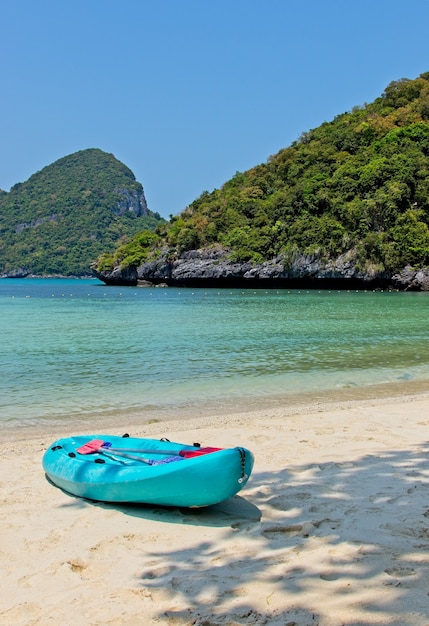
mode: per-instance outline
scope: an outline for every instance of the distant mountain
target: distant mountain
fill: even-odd
[[[292,280],[333,280],[352,279],[361,283],[387,285],[392,277],[407,268],[405,284],[416,279],[419,269],[429,268],[429,71],[414,79],[400,79],[389,84],[382,95],[373,102],[359,106],[304,134],[290,146],[244,173],[237,173],[219,189],[204,192],[179,215],[158,229],[156,236],[137,235],[129,244],[119,247],[114,254],[103,254],[95,265],[100,277],[107,282],[146,280],[171,284],[255,284],[261,279],[276,285]],[[429,289],[427,271],[424,280]]]
[[[62,158],[33,175],[25,182],[14,185],[9,193],[0,192],[0,275],[6,276],[45,275],[90,275],[92,262],[103,252],[112,251],[120,244],[128,240],[136,233],[145,229],[153,230],[166,221],[148,209],[142,185],[137,181],[131,170],[113,156],[98,149],[86,149]]]

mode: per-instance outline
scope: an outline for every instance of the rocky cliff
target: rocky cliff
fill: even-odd
[[[398,273],[380,272],[376,270],[359,270],[352,252],[340,256],[334,260],[324,260],[316,255],[310,256],[299,254],[287,262],[281,256],[254,266],[250,263],[236,263],[228,259],[229,250],[222,249],[216,250],[194,250],[186,252],[176,258],[169,258],[166,250],[156,261],[144,263],[139,267],[116,268],[108,272],[99,272],[93,270],[95,276],[109,285],[159,285],[191,287],[270,288],[333,288],[346,289],[351,288],[362,289],[366,288],[429,291],[429,268],[416,270],[408,266]]]
[[[114,211],[118,215],[123,215],[130,212],[139,217],[150,214],[147,204],[143,189],[130,191],[130,190],[119,188],[114,190],[122,197],[118,202]]]

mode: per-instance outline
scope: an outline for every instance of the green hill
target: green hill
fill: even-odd
[[[304,134],[290,146],[248,171],[236,174],[219,189],[203,193],[179,215],[157,229],[156,235],[135,237],[132,242],[100,257],[98,267],[102,272],[120,266],[137,265],[162,254],[170,262],[188,250],[218,248],[228,250],[230,260],[257,264],[277,257],[285,268],[298,254],[333,260],[346,252],[362,270],[393,272],[406,266],[423,267],[429,265],[429,71],[414,80],[404,79],[392,82],[373,103],[359,106]]]
[[[103,251],[112,251],[121,243],[131,238],[135,233],[144,229],[152,230],[165,221],[159,215],[148,210],[142,186],[129,169],[112,155],[97,149],[87,149],[67,156],[44,168],[29,178],[26,182],[17,184],[8,193],[0,191],[0,274],[5,275],[90,275],[90,265]]]

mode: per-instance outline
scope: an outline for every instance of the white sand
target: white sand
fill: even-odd
[[[57,437],[50,432],[3,443],[0,522],[1,544],[0,624],[9,625],[111,625],[184,624],[206,626],[221,624],[257,624],[310,626],[372,625],[429,626],[429,393],[367,401],[348,401],[340,404],[299,406],[295,411],[278,409],[149,425],[126,429],[134,436],[163,436],[186,443],[198,441],[203,445],[246,446],[256,454],[255,468],[247,487],[237,497],[211,508],[187,511],[152,507],[97,504],[69,496],[46,481],[41,465],[42,453]]]

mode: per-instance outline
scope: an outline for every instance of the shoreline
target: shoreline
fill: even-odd
[[[216,416],[210,414],[149,424],[134,423],[135,436],[167,436],[173,441],[200,441],[203,445],[246,446],[255,453],[255,468],[245,489],[232,499],[208,509],[184,510],[155,507],[95,503],[70,496],[46,481],[40,460],[53,435],[47,427],[25,439],[7,439],[4,445],[4,471],[0,486],[2,498],[0,548],[6,584],[0,597],[1,621],[22,626],[42,626],[51,621],[69,626],[79,621],[90,625],[167,624],[174,625],[247,625],[344,626],[427,626],[429,611],[429,389],[408,384],[372,398],[358,398],[356,394],[329,402],[317,396],[311,403],[262,408]]]
[[[281,411],[284,416],[310,411],[335,409],[349,406],[357,402],[364,403],[380,402],[391,403],[397,398],[408,398],[429,394],[429,379],[419,379],[358,386],[352,386],[322,391],[314,390],[307,392],[280,394],[276,396],[254,397],[248,399],[244,408],[242,400],[226,399],[223,404],[206,402],[197,407],[180,407],[174,410],[168,408],[145,410],[132,409],[99,413],[90,413],[77,416],[63,417],[53,420],[51,418],[30,420],[19,423],[15,421],[0,423],[5,436],[11,441],[24,441],[29,438],[36,438],[49,433],[53,436],[68,436],[74,434],[94,432],[101,429],[131,429],[142,437],[146,431],[152,433],[158,428],[165,430],[166,426],[191,422],[211,423],[211,421],[239,416],[243,413],[251,415],[267,410],[276,412]]]

